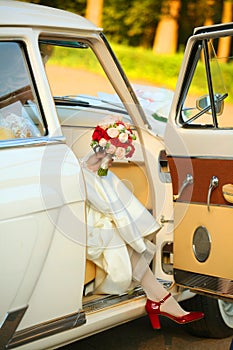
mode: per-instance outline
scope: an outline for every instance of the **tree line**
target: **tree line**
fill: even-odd
[[[133,46],[139,46],[144,48],[151,49],[157,54],[172,54],[183,50],[188,38],[192,33],[195,27],[217,23],[232,21],[233,5],[233,0],[126,0],[42,0],[22,0],[25,1],[58,8],[70,11],[84,16],[93,22],[98,26],[103,27],[105,33],[109,40],[118,43]],[[224,51],[224,55],[229,53],[231,43],[225,44],[218,48]]]

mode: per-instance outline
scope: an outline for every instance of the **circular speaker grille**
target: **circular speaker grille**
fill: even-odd
[[[196,228],[196,229],[193,236],[193,251],[196,258],[199,262],[203,262],[206,261],[209,256],[211,248],[211,242],[209,233],[207,229],[203,226],[200,226]]]

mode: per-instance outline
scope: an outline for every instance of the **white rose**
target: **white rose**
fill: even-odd
[[[104,147],[106,146],[107,142],[104,138],[101,138],[99,141],[99,146]]]
[[[119,134],[119,132],[117,128],[111,127],[113,128],[109,128],[107,131],[108,136],[112,138],[116,138]]]
[[[117,126],[118,130],[122,130],[126,128],[125,127],[123,124],[120,124]]]
[[[126,133],[120,133],[119,138],[120,142],[124,143],[128,141],[128,134]]]
[[[121,147],[118,147],[116,150],[115,155],[117,159],[123,159],[125,157],[126,153],[125,148]]]
[[[116,151],[116,147],[114,145],[110,144],[109,148],[107,148],[106,153],[108,153],[114,155],[115,151]]]

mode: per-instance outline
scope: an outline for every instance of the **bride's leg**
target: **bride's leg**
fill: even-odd
[[[131,259],[133,279],[140,283],[148,299],[152,301],[158,302],[164,298],[168,293],[166,289],[157,281],[146,260],[145,260],[144,256],[132,250],[131,255]],[[177,317],[182,316],[187,314],[176,301],[171,295],[165,302],[161,304],[160,309],[161,311],[169,313]]]
[[[184,311],[172,296],[171,294],[166,291],[163,287],[156,279],[149,267],[148,262],[145,258],[143,254],[140,254],[132,250],[130,253],[131,258],[132,272],[133,277],[136,281],[140,282],[147,296],[147,302],[145,307],[151,322],[153,328],[159,329],[160,327],[159,315],[165,316],[180,324],[186,324],[186,323],[199,320],[204,317],[204,314],[200,312],[188,312]]]
[[[157,302],[163,299],[168,293],[166,289],[158,282],[149,267],[148,267],[141,281],[141,285],[144,290],[146,294],[148,299],[152,300]],[[161,311],[169,313],[173,315],[174,316],[179,317],[187,314],[189,313],[182,309],[175,299],[171,296],[165,302],[161,304],[160,309]]]

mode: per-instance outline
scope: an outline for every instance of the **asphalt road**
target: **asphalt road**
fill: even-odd
[[[165,318],[161,318],[161,330],[153,330],[150,325],[149,321],[147,317],[143,317],[136,320],[90,337],[59,349],[60,350],[120,350],[118,349],[127,350],[229,350],[230,345],[232,338],[220,339],[208,339],[195,337],[188,334],[185,330],[184,326],[175,324],[175,323]]]

